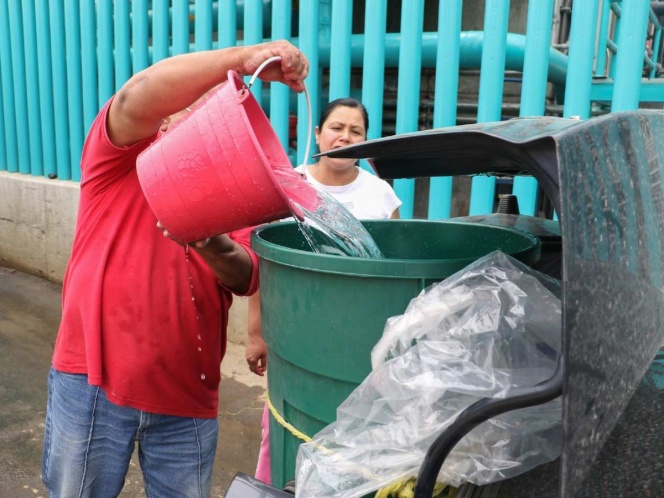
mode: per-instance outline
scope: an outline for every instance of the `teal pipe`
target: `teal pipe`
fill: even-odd
[[[319,102],[320,92],[319,37],[318,29],[320,9],[319,2],[300,2],[299,34],[300,32],[299,48],[307,57],[309,61],[309,73],[306,82],[310,95],[312,118],[315,124],[320,112],[320,106]],[[297,123],[297,137],[308,137],[308,113],[305,95],[300,94],[298,98]],[[306,139],[299,139],[297,145],[297,164],[307,164],[311,157],[305,157],[305,152],[307,148]],[[315,151],[315,143],[313,139],[309,145],[311,153]]]
[[[18,160],[19,172],[26,174],[30,174],[30,139],[28,131],[28,112],[27,97],[25,75],[25,55],[23,51],[23,24],[20,0],[9,0],[9,15],[12,20],[10,24],[10,34],[12,46],[12,70],[14,90],[18,147]]]
[[[588,0],[581,2],[574,2],[573,7],[570,34],[568,68],[565,90],[564,108],[563,113],[564,117],[579,116],[583,119],[587,119],[590,115],[590,95],[594,54],[596,25],[598,10],[598,0]]]
[[[274,129],[277,136],[285,151],[289,152],[289,99],[291,90],[288,86],[277,83],[270,86],[270,121]],[[274,40],[283,39],[289,39],[291,36],[291,20],[292,0],[274,0],[271,23],[272,27],[272,36]]]
[[[607,48],[609,36],[609,30],[611,9],[609,1],[602,1],[600,27],[598,38],[597,56],[595,72],[595,77],[602,77],[606,76],[606,72]]]
[[[621,20],[622,26],[618,42],[619,50],[615,59],[616,73],[611,111],[616,112],[638,109],[639,104],[639,96],[641,84],[641,75],[643,60],[633,55],[642,52],[645,44],[650,2],[646,0],[624,2]]]
[[[402,5],[401,30],[402,42],[399,57],[399,66],[397,100],[396,133],[400,134],[417,131],[418,129],[422,43],[421,33],[424,17],[424,0],[413,0]],[[414,205],[414,193],[415,181],[411,179],[399,179],[394,181],[393,189],[402,202],[400,209],[401,217],[407,219],[413,217]]]
[[[187,53],[189,52],[189,36],[190,32],[189,21],[189,0],[173,0],[172,39],[172,51],[173,55],[177,55]]]
[[[114,48],[115,70],[115,90],[121,88],[124,84],[132,75],[131,50],[131,22],[129,6],[129,0],[114,0]]]
[[[67,104],[68,98],[66,83],[67,79],[66,66],[64,15],[63,9],[53,9],[50,16],[51,50],[53,77],[54,110],[55,120],[56,154],[57,162],[57,177],[62,180],[71,180],[69,125]]]
[[[236,31],[237,5],[235,0],[220,0],[222,8],[218,10],[219,48],[231,47],[236,45]]]
[[[153,10],[152,25],[153,59],[152,64],[169,57],[169,52],[170,23],[169,14],[169,0],[152,0]]]
[[[27,89],[27,101],[30,144],[30,174],[43,176],[43,159],[41,143],[40,116],[40,104],[36,28],[35,9],[34,2],[21,2],[24,30],[25,76],[25,82]]]
[[[99,109],[98,104],[99,99],[98,90],[97,67],[96,36],[95,28],[96,24],[96,19],[93,2],[81,2],[81,46],[82,68],[82,90],[84,130],[88,131]],[[142,44],[134,44],[134,57],[143,51],[137,47]]]
[[[133,0],[131,6],[132,11],[131,15],[132,25],[132,38],[134,42],[132,53],[133,74],[141,71],[150,65],[148,48],[149,34],[149,22],[147,12],[148,0]]]
[[[3,112],[3,126],[6,139],[5,153],[6,159],[6,163],[3,168],[10,172],[14,172],[18,171],[18,153],[17,134],[15,116],[15,109],[14,88],[12,84],[12,57],[8,7],[6,0],[0,0],[0,79],[2,84],[3,102],[4,107]]]
[[[67,82],[67,100],[69,131],[69,160],[71,179],[76,181],[80,180],[80,160],[83,143],[83,110],[81,85],[82,75],[80,54],[81,50],[80,25],[80,12],[78,0],[66,0],[64,5],[66,24],[70,28],[65,31],[66,54],[76,54],[76,56],[68,57],[66,66]]]
[[[366,7],[366,12],[372,15],[365,15],[365,47],[363,55],[363,64],[361,101],[367,110],[370,125],[367,134],[368,140],[382,137],[383,102],[385,67],[384,59],[385,53],[385,40],[387,17],[387,7],[386,2],[379,0],[367,0]],[[360,166],[371,173],[373,170],[365,160],[361,160]]]
[[[549,47],[551,35],[554,1],[550,0],[531,0],[529,4],[526,33],[527,43],[524,58],[523,80],[522,84],[520,114],[522,116],[543,116],[545,111],[547,78],[549,59]],[[514,179],[512,193],[517,196],[520,213],[532,216],[535,215],[537,201],[538,183],[532,176],[519,176]]]
[[[501,120],[506,52],[506,39],[510,0],[487,0],[485,10],[485,41],[482,53],[477,123],[496,121]],[[493,212],[493,208],[495,192],[495,176],[477,176],[472,179],[470,202],[470,215],[479,215]]]
[[[97,24],[98,33],[97,38],[98,72],[99,82],[99,108],[101,108],[115,92],[114,73],[113,42],[112,22],[100,22],[104,20],[112,19],[113,13],[113,7],[112,0],[99,0],[97,4],[98,11],[97,19],[101,20]]]
[[[463,0],[443,0],[439,6],[437,55],[433,121],[434,128],[452,126],[456,125],[458,95],[460,56],[460,37],[462,22]],[[451,215],[451,204],[453,184],[453,177],[433,177],[430,179],[428,219],[448,219]]]
[[[353,4],[352,0],[333,0],[332,7],[331,34],[330,43],[331,43],[330,66],[330,99],[333,100],[339,98],[348,97],[350,90],[350,39],[352,32],[352,16]]]
[[[41,114],[40,118],[42,154],[44,165],[44,175],[49,176],[55,174],[57,161],[55,141],[54,110],[51,57],[49,10],[48,6],[49,0],[36,0],[35,7],[37,28],[36,33],[38,50],[37,55],[39,70],[39,80],[40,108]]]
[[[212,24],[213,17],[212,4],[212,0],[197,0],[195,6],[195,47],[196,51],[212,50]]]
[[[263,42],[263,34],[262,0],[246,0],[247,9],[253,13],[253,15],[244,17],[244,40],[245,44],[252,45]],[[262,105],[262,92],[263,84],[261,80],[257,79],[251,88],[251,91],[259,104]],[[244,78],[247,83],[250,78],[250,75]]]
[[[613,39],[617,41],[620,37],[620,33],[622,24],[621,17],[622,19],[622,9],[619,3],[613,0],[610,1],[610,7],[614,14],[616,18],[615,26],[614,28]],[[615,79],[616,65],[612,63],[610,67],[609,76]],[[617,53],[617,49],[615,43],[612,49],[613,53]],[[609,41],[609,46],[612,44],[610,39]]]
[[[657,27],[653,45],[653,59],[655,62],[659,60],[660,51],[661,47],[661,41],[662,27]],[[650,79],[656,78],[657,74],[657,70],[656,66],[652,68],[649,75]]]

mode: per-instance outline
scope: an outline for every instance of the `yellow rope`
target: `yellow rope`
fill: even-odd
[[[401,481],[387,486],[381,489],[376,493],[375,498],[413,498],[416,482],[414,477],[405,481]],[[270,412],[276,421],[293,435],[304,442],[311,442],[313,439],[297,429],[285,420],[272,404],[268,394],[266,392],[265,397]],[[437,482],[434,488],[433,498],[452,498],[457,489],[443,483]],[[327,453],[331,453],[331,450],[321,447],[317,445],[318,448]]]

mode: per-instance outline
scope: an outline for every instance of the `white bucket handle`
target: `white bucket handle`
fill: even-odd
[[[313,124],[312,121],[312,109],[308,90],[306,85],[303,80],[304,91],[306,102],[307,103],[308,117],[307,138],[302,166],[306,165],[309,157],[312,129]],[[250,89],[260,72],[270,63],[281,60],[281,56],[275,56],[266,60],[260,65],[252,76],[246,87]]]

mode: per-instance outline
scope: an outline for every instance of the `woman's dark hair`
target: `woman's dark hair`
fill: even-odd
[[[337,107],[347,107],[359,109],[364,119],[365,131],[368,131],[369,127],[369,119],[367,110],[363,104],[354,98],[339,98],[328,103],[322,111],[318,125],[320,130],[329,116]]]

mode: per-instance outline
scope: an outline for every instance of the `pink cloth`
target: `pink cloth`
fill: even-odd
[[[258,461],[255,475],[256,479],[271,485],[270,455],[269,436],[269,424],[270,412],[267,403],[265,403],[264,410],[261,422],[262,434],[262,438],[259,453]]]

